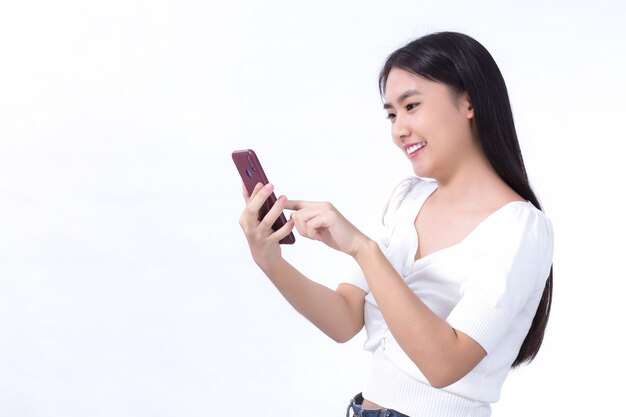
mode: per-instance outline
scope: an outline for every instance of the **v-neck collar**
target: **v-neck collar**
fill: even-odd
[[[415,198],[409,206],[405,221],[410,222],[408,241],[408,251],[406,265],[413,265],[414,268],[420,264],[425,263],[429,260],[436,257],[441,254],[458,248],[461,246],[481,229],[485,223],[507,207],[517,204],[533,204],[529,201],[512,201],[502,206],[491,213],[486,217],[467,234],[460,242],[440,249],[430,253],[415,260],[414,257],[418,249],[419,241],[417,230],[415,226],[415,222],[425,202],[438,187],[435,181],[427,181],[430,190],[424,191],[419,189],[419,183],[408,193],[417,193],[418,191],[423,193],[419,198]]]

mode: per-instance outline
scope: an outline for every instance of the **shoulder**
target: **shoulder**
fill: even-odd
[[[503,206],[486,219],[485,223],[487,228],[505,238],[526,237],[530,239],[546,239],[551,240],[553,237],[553,226],[549,217],[541,210],[528,201],[513,201]]]
[[[492,214],[479,225],[478,233],[470,235],[468,242],[473,249],[473,254],[479,259],[498,259],[498,263],[508,263],[508,268],[528,269],[532,263],[539,269],[539,276],[545,276],[552,262],[554,247],[554,232],[551,220],[543,211],[538,209],[531,203],[527,201],[515,201],[507,204]]]
[[[391,189],[387,196],[387,200],[383,212],[383,223],[388,224],[391,218],[398,210],[403,203],[407,200],[413,200],[417,198],[431,187],[436,187],[436,182],[433,180],[424,179],[416,176],[411,176],[403,179],[395,184]]]
[[[409,176],[396,183],[388,197],[388,208],[391,209],[396,208],[400,205],[407,199],[413,200],[430,191],[437,186],[436,181],[413,176]]]

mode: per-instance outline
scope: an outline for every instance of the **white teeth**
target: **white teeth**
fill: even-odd
[[[420,149],[426,145],[426,141],[413,145],[406,149],[407,153],[410,154]]]

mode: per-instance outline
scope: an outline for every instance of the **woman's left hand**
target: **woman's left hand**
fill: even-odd
[[[296,210],[291,216],[300,235],[307,238],[320,241],[332,248],[346,253],[354,257],[358,252],[370,239],[361,232],[353,225],[329,202],[317,202],[297,200],[287,200],[284,207],[287,209]]]

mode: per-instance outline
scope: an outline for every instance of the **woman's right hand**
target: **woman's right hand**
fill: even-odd
[[[291,219],[277,231],[273,231],[271,227],[283,211],[287,199],[284,195],[280,196],[262,221],[258,221],[259,210],[273,191],[273,187],[270,183],[264,186],[260,183],[257,183],[251,195],[249,195],[242,181],[243,196],[246,203],[246,207],[240,217],[239,223],[245,233],[253,259],[258,266],[264,270],[282,258],[279,241],[288,235],[292,230],[295,222]]]

